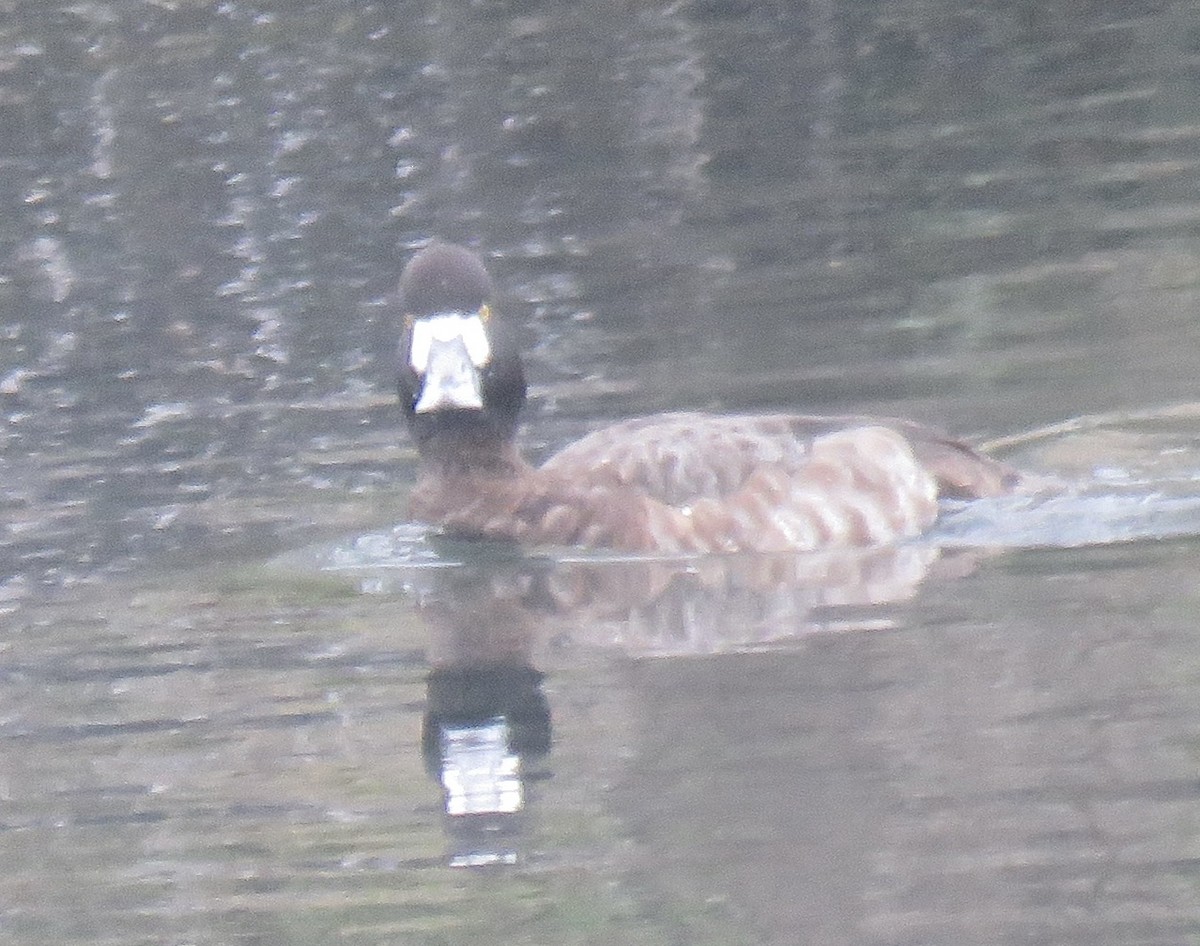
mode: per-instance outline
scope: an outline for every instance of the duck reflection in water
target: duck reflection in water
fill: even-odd
[[[542,688],[543,674],[563,665],[623,654],[634,656],[700,656],[791,646],[817,632],[888,627],[894,616],[879,604],[908,598],[936,559],[936,550],[922,546],[769,556],[765,555],[713,556],[689,561],[612,560],[567,561],[499,554],[493,545],[441,548],[442,565],[400,571],[403,590],[416,601],[428,633],[430,666],[422,746],[426,767],[441,787],[450,863],[459,867],[510,864],[520,861],[531,808],[536,808],[538,784],[551,770],[551,706]],[[375,592],[386,590],[372,577]]]
[[[452,846],[449,859],[452,866],[481,866],[516,863],[533,783],[544,774],[542,764],[550,748],[550,708],[541,687],[542,674],[528,665],[474,663],[434,669],[427,680],[428,698],[422,734],[422,749],[427,771],[442,785],[446,830]]]

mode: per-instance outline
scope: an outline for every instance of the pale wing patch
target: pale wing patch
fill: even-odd
[[[635,488],[661,503],[681,507],[703,498],[719,499],[735,494],[760,467],[779,465],[798,468],[807,456],[807,444],[793,433],[785,416],[756,418],[720,417],[682,413],[624,422],[586,436],[547,460],[542,469],[570,477],[585,478],[599,474],[612,484]]]
[[[805,463],[760,467],[735,494],[726,499],[703,498],[688,508],[683,527],[690,531],[695,548],[707,551],[780,551],[882,545],[920,533],[937,516],[936,485],[931,475],[918,465],[905,439],[894,431],[878,427],[853,429],[815,438]]]

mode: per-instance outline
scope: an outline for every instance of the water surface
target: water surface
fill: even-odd
[[[0,27],[0,509],[0,756],[0,938],[23,943],[461,943],[487,936],[546,943],[1174,943],[1200,937],[1200,699],[1195,530],[1200,92],[1195,71],[1200,15],[1187,4],[691,3],[578,8],[561,4],[82,2],[15,0]],[[528,343],[533,396],[523,441],[537,457],[604,421],[661,409],[859,411],[916,417],[984,442],[1030,469],[1064,478],[1082,504],[975,510],[926,544],[862,556],[671,564],[511,558],[428,545],[401,524],[414,458],[393,403],[391,288],[411,250],[433,236],[469,242],[486,254]],[[318,568],[346,548],[368,554],[349,571]]]

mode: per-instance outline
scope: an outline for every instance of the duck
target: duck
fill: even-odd
[[[397,384],[400,403],[419,457],[417,480],[410,495],[410,516],[451,538],[489,540],[535,547],[579,547],[633,554],[674,555],[739,552],[792,552],[889,546],[922,535],[937,521],[940,500],[1000,496],[1020,489],[1021,475],[1008,465],[936,429],[903,419],[778,413],[739,415],[682,411],[624,420],[587,434],[534,467],[517,449],[516,435],[527,388],[515,326],[496,307],[496,288],[480,256],[463,246],[435,241],[416,252],[403,270],[396,295],[402,319]]]

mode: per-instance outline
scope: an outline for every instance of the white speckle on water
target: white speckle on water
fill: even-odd
[[[148,428],[163,423],[189,418],[192,414],[192,407],[184,402],[172,402],[151,405],[146,408],[141,418],[132,425],[135,428]]]

